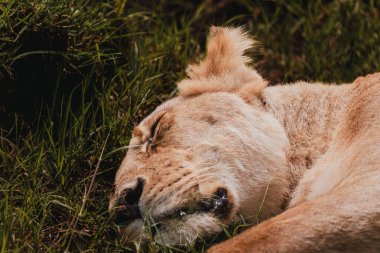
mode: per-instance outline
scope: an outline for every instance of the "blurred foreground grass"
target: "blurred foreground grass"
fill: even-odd
[[[113,177],[128,145],[131,128],[157,105],[175,94],[175,83],[183,77],[187,62],[198,60],[204,49],[206,36],[210,25],[243,25],[259,40],[260,45],[254,53],[255,65],[262,75],[273,83],[293,81],[297,79],[342,82],[352,81],[355,77],[380,70],[380,1],[299,1],[187,1],[66,0],[62,1],[42,0],[0,0],[0,252],[15,251],[23,252],[32,251],[134,251],[133,247],[123,246],[109,219],[107,211],[108,195],[112,190]],[[178,249],[162,247],[152,242],[144,249],[150,252],[201,252],[214,242],[230,237],[235,227],[218,236],[201,241],[196,246]]]

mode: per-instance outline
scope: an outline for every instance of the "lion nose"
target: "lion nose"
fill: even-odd
[[[145,182],[143,178],[137,178],[137,182],[135,187],[129,188],[124,189],[117,200],[114,208],[113,209],[113,220],[116,225],[120,226],[127,225],[133,221],[137,219],[142,218],[138,203],[141,197],[143,190]]]

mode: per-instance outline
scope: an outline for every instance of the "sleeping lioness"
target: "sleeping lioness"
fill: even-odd
[[[250,218],[258,216],[266,220],[235,237],[211,248],[210,252],[380,252],[380,73],[358,78],[351,84],[338,85],[300,82],[287,85],[267,87],[267,82],[249,65],[250,61],[244,54],[253,45],[253,41],[240,29],[211,27],[205,60],[196,65],[190,65],[187,71],[188,77],[178,83],[179,95],[161,105],[134,129],[129,150],[116,175],[115,192],[110,201],[110,209],[116,223],[127,240],[134,240],[144,236],[143,224],[146,217],[153,221],[158,232],[154,238],[169,244],[190,244],[198,237],[203,237],[220,232],[223,224],[231,224],[238,215]]]

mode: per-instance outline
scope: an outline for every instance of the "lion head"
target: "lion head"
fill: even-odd
[[[127,239],[132,240],[144,234],[143,225],[147,216],[155,223],[160,239],[169,244],[184,244],[193,242],[197,237],[210,235],[222,231],[222,224],[231,223],[238,214],[248,217],[256,217],[258,209],[262,218],[269,217],[279,212],[282,208],[287,182],[282,178],[287,161],[285,155],[289,143],[283,127],[271,114],[266,112],[260,94],[267,84],[256,71],[248,66],[249,60],[243,53],[253,45],[253,41],[240,29],[212,27],[210,32],[206,57],[200,64],[189,66],[187,71],[188,77],[178,84],[179,95],[161,105],[134,129],[127,154],[116,174],[115,191],[110,201],[110,209],[116,223]]]

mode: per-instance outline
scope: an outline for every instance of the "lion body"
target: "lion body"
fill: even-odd
[[[290,147],[288,157],[290,164],[289,180],[294,188],[286,211],[281,214],[214,248],[209,252],[257,252],[378,252],[380,248],[380,204],[378,200],[380,193],[380,138],[379,134],[380,114],[377,109],[380,105],[380,74],[374,74],[356,80],[353,84],[335,85],[325,85],[312,83],[292,84],[288,86],[270,87],[263,91],[270,110],[282,123],[290,139]]]
[[[135,204],[142,216],[129,218],[129,225],[121,229],[127,238],[132,239],[142,235],[143,216],[148,213],[154,220],[160,222],[160,239],[171,244],[182,244],[193,242],[198,236],[207,236],[221,231],[220,223],[230,223],[238,213],[248,217],[259,217],[267,220],[235,237],[210,249],[210,252],[325,252],[380,251],[380,245],[380,148],[380,73],[358,78],[354,83],[340,85],[300,82],[293,84],[269,87],[256,71],[247,65],[249,61],[243,54],[253,43],[240,29],[220,28],[213,27],[211,31],[205,60],[188,68],[188,78],[179,83],[179,96],[161,105],[134,130],[130,149],[116,176],[114,197],[110,200],[110,209],[120,206],[118,200],[129,197],[122,210],[130,210],[132,190],[141,189]]]

